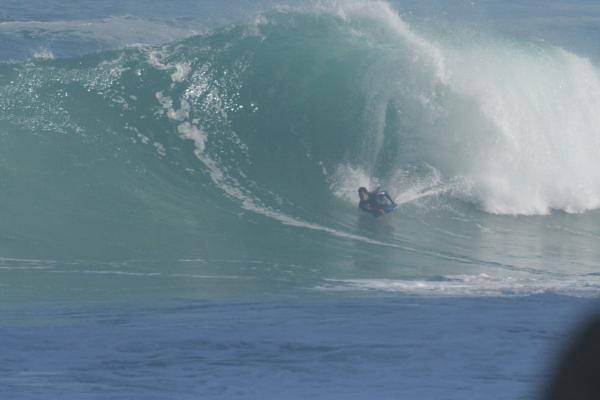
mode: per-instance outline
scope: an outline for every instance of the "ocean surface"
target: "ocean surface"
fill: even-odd
[[[579,321],[599,308],[600,285],[600,5],[593,1],[190,1],[134,1],[0,0],[0,396],[15,399],[535,399],[546,383],[558,355]],[[377,219],[358,211],[357,187],[385,188],[400,206],[393,213]]]

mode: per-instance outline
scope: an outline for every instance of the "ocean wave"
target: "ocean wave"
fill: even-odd
[[[414,206],[440,210],[457,205],[472,210],[475,221],[482,212],[505,215],[544,215],[556,210],[577,214],[600,207],[600,164],[596,156],[600,78],[592,62],[558,47],[470,33],[457,26],[450,36],[432,26],[426,30],[413,28],[387,2],[333,2],[305,9],[284,8],[265,13],[251,23],[234,25],[165,44],[113,50],[66,60],[42,49],[33,61],[0,64],[0,153],[6,188],[1,199],[7,222],[5,237],[34,237],[50,248],[85,247],[122,232],[132,232],[123,248],[137,248],[161,241],[158,226],[182,239],[173,241],[172,251],[202,241],[208,249],[221,238],[194,229],[194,223],[205,227],[224,226],[233,233],[239,224],[291,228],[301,237],[306,230],[338,240],[402,249],[392,236],[375,238],[348,222],[356,220],[356,188],[382,186],[394,195],[402,213]],[[1,23],[0,31],[31,29],[59,32],[70,28],[59,23]],[[114,23],[120,26],[136,21],[102,20],[98,29],[110,32]],[[99,230],[82,236],[92,226]],[[22,247],[27,240],[15,239]]]

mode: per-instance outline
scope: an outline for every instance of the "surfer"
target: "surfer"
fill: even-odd
[[[357,190],[360,198],[359,208],[364,211],[368,212],[375,216],[379,216],[391,211],[396,207],[396,205],[387,192],[378,189],[370,193],[365,187],[361,187]]]

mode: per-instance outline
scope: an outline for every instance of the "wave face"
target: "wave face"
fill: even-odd
[[[206,257],[258,260],[275,265],[285,259],[289,269],[263,272],[281,277],[294,273],[294,264],[322,267],[334,259],[341,279],[364,278],[357,265],[377,265],[368,278],[404,278],[489,273],[490,268],[517,274],[543,271],[565,273],[565,253],[550,256],[541,242],[547,240],[567,250],[579,249],[595,237],[586,217],[552,212],[558,210],[576,215],[600,207],[600,113],[600,77],[592,62],[558,47],[483,34],[456,27],[428,27],[420,32],[410,27],[386,2],[295,9],[287,8],[263,14],[252,23],[242,24],[158,46],[141,46],[67,59],[42,54],[34,61],[0,64],[0,153],[3,256],[21,259],[27,269],[32,259],[179,259]],[[387,187],[402,207],[382,225],[360,217],[356,209],[356,187]],[[592,250],[577,257],[577,273],[592,273],[597,255]],[[549,215],[546,219],[511,219],[502,215]],[[332,277],[332,269],[314,273]],[[574,232],[567,241],[560,232]],[[441,243],[441,250],[428,243]]]

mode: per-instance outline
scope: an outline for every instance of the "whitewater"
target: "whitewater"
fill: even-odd
[[[600,12],[590,1],[511,4],[497,2],[441,4],[436,2],[362,1],[195,3],[179,0],[171,4],[91,2],[77,11],[62,0],[52,0],[49,10],[10,1],[0,15],[0,340],[4,345],[0,394],[12,398],[263,398],[534,399],[547,382],[550,368],[575,323],[593,310],[600,293],[600,157],[600,51],[588,19]],[[359,186],[387,189],[399,206],[393,213],[376,219],[357,210]]]

